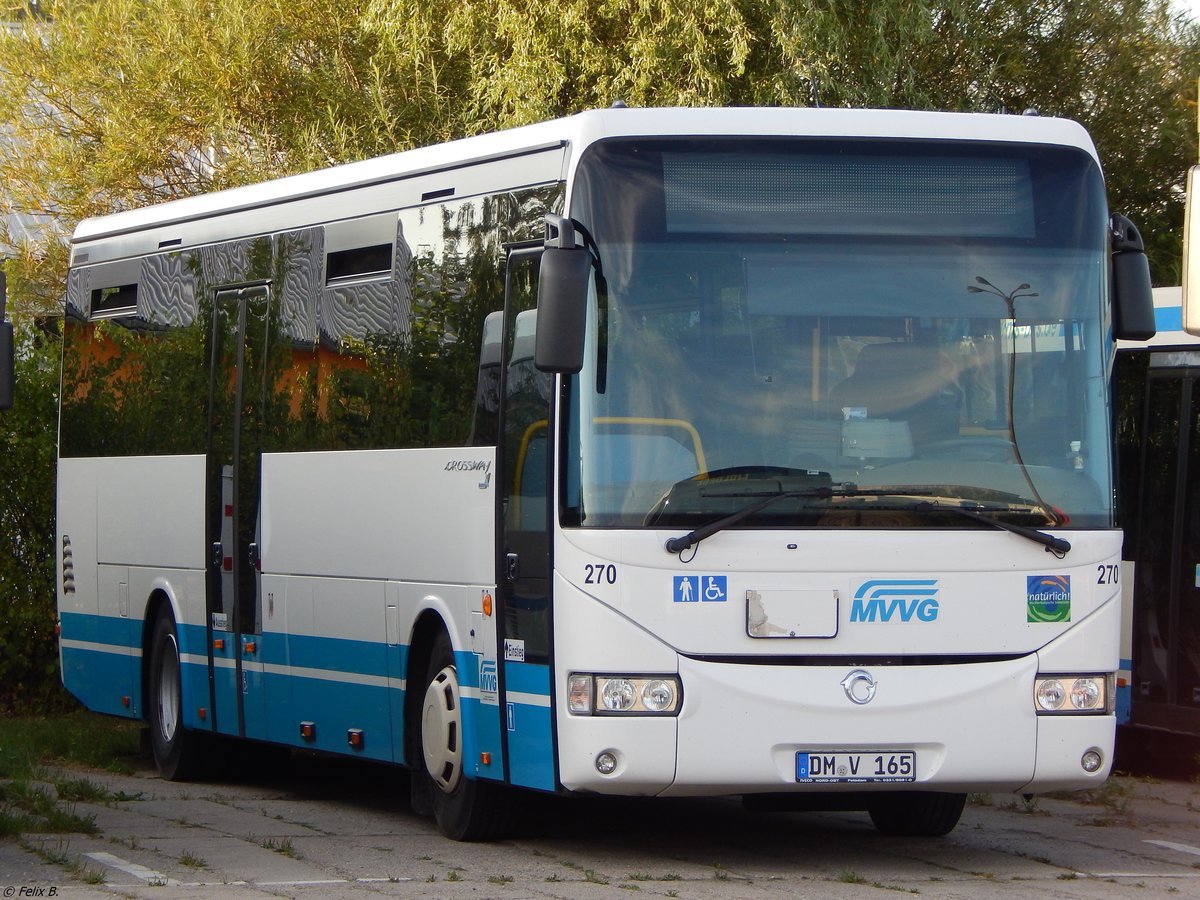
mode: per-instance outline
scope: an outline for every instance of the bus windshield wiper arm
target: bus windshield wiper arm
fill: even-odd
[[[665,546],[669,553],[679,553],[691,548],[706,538],[732,526],[782,499],[800,497],[819,498],[872,496],[881,497],[910,495],[915,492],[881,489],[860,489],[855,485],[847,483],[839,485],[776,493],[756,503],[751,504],[731,514],[692,531],[684,536],[668,539]],[[1061,559],[1073,546],[1067,540],[1030,527],[1012,524],[984,515],[979,510],[987,507],[974,508],[926,501],[911,505],[912,510],[950,512],[1017,535],[1040,544]]]
[[[1009,523],[983,514],[977,510],[987,507],[974,508],[951,505],[943,505],[930,502],[917,503],[914,508],[924,510],[934,510],[940,512],[950,512],[988,525],[995,528],[1007,531],[1043,545],[1047,552],[1051,552],[1061,559],[1072,549],[1071,543],[1067,540],[1030,527]]]
[[[827,499],[839,494],[840,490],[827,486],[775,493],[756,503],[751,504],[729,515],[696,529],[681,537],[671,538],[666,541],[665,547],[669,553],[679,553],[688,549],[716,533],[730,527],[764,509],[768,506],[782,499],[803,497]]]

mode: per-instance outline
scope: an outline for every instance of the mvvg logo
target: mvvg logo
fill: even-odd
[[[480,699],[482,703],[489,705],[498,705],[498,685],[497,662],[493,660],[481,660],[479,673],[480,687]]]
[[[927,580],[874,580],[863,583],[854,594],[850,616],[850,622],[889,622],[895,619],[904,622],[931,622],[936,620],[939,612],[937,579]]]

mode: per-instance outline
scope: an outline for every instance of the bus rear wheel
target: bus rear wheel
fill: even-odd
[[[165,611],[156,618],[150,637],[148,683],[148,705],[150,742],[154,760],[160,775],[167,780],[186,780],[202,774],[205,760],[204,736],[191,731],[183,725],[181,665],[175,622],[170,612]]]
[[[881,833],[896,836],[909,836],[932,837],[942,836],[953,830],[958,823],[965,805],[966,793],[917,792],[913,793],[899,793],[874,802],[867,810],[873,823]]]
[[[482,841],[499,839],[507,834],[514,822],[516,810],[515,797],[503,785],[468,777],[465,771],[463,751],[463,722],[460,686],[448,636],[443,632],[437,638],[431,652],[419,718],[421,761],[421,770],[413,775],[426,780],[434,817],[441,832],[451,839],[462,841]]]

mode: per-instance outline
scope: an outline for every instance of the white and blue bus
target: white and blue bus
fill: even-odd
[[[750,803],[864,809],[885,833],[942,834],[956,826],[967,791],[1035,793],[1097,786],[1111,767],[1119,654],[1121,533],[1114,525],[1110,382],[1116,339],[1150,336],[1148,271],[1135,228],[1108,211],[1096,149],[1078,124],[1051,118],[850,110],[615,108],[91,220],[74,232],[67,290],[58,471],[59,606],[63,681],[91,710],[145,720],[163,777],[190,778],[229,740],[348,754],[411,768],[413,805],[458,840],[503,834],[521,790],[634,796],[743,795]]]
[[[1148,733],[1200,736],[1200,377],[1200,339],[1184,330],[1181,287],[1154,288],[1155,335],[1147,340],[1119,342],[1114,378],[1118,472],[1118,520],[1125,533],[1125,627],[1117,694],[1118,722]]]

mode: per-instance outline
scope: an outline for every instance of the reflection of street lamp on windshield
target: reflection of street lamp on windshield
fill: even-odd
[[[1012,331],[1009,355],[1007,397],[1007,422],[1009,437],[1017,463],[1033,496],[1056,524],[1062,524],[1063,518],[1060,513],[1044,501],[1036,487],[1022,457],[1015,430],[1015,383],[1016,361],[1016,324],[1015,301],[1019,299],[1039,297],[1038,293],[1029,291],[1031,286],[1027,283],[1022,283],[1010,292],[1006,293],[981,276],[976,276],[974,285],[967,285],[968,293],[985,293],[999,297],[1006,303],[1009,320],[1012,324]]]
[[[976,282],[985,287],[979,287],[975,285],[968,285],[967,290],[971,293],[988,293],[999,297],[1005,301],[1008,309],[1008,318],[1013,321],[1015,334],[1015,299],[1038,297],[1038,292],[1020,293],[1032,287],[1027,283],[1022,283],[1010,293],[1005,293],[981,276],[976,276]]]

